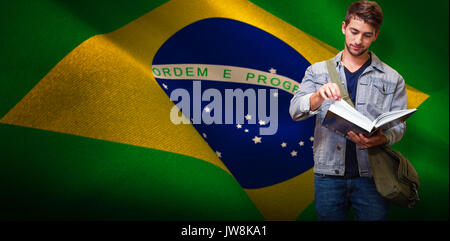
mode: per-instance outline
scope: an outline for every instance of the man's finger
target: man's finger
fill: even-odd
[[[352,141],[356,142],[359,141],[358,137],[356,136],[354,132],[350,131],[348,134],[349,136],[352,140]]]
[[[383,135],[382,129],[379,129],[377,133],[377,135],[381,136],[382,135]]]
[[[352,131],[348,131],[347,133],[348,139],[349,137],[352,141],[353,139],[353,132]]]
[[[352,132],[351,134],[355,140],[356,140],[360,141],[361,139],[356,133]]]
[[[333,98],[333,100],[336,100],[338,98],[335,88],[332,87],[334,86],[330,86],[330,88],[329,88]]]
[[[341,97],[339,86],[337,84],[333,83],[332,87],[334,94],[337,98],[338,99],[342,98]]]
[[[329,99],[328,98],[324,92],[324,91],[325,90],[321,89],[319,91],[320,96],[325,100]]]
[[[365,136],[360,133],[359,136],[359,137],[361,140],[361,141],[365,143],[370,142],[370,139],[366,138]]]
[[[327,96],[329,99],[333,99],[333,96],[329,88],[325,88],[325,92]]]
[[[357,135],[353,132],[349,132],[348,135],[351,141],[352,141],[359,146],[362,147],[364,144]]]

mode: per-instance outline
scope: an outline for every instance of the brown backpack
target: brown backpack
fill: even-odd
[[[412,208],[415,203],[419,201],[418,192],[419,184],[418,175],[416,171],[409,161],[401,153],[390,148],[384,146],[382,147],[377,147],[369,148],[369,160],[377,189],[380,194],[392,203],[401,207],[405,207]]]

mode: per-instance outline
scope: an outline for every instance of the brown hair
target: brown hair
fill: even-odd
[[[379,30],[383,20],[383,15],[380,6],[376,2],[363,0],[359,1],[353,3],[348,7],[345,19],[345,23],[347,26],[352,18],[358,18],[362,19],[365,23],[369,24],[373,27],[378,31]]]

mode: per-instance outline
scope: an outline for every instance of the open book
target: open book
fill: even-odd
[[[322,125],[345,136],[347,132],[351,130],[358,134],[360,133],[368,137],[372,135],[385,125],[391,123],[395,124],[404,121],[413,113],[418,110],[416,109],[396,110],[379,115],[376,119],[372,121],[368,118],[359,112],[345,101],[344,100],[340,100],[334,102],[329,108]]]

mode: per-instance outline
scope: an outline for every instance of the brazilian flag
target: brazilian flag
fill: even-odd
[[[244,0],[222,1],[199,0],[145,1],[59,1],[55,0],[27,1],[2,1],[0,5],[1,16],[0,127],[1,143],[0,174],[0,220],[315,220],[312,164],[312,131],[314,120],[294,123],[286,117],[290,98],[302,79],[305,70],[309,65],[331,58],[345,46],[341,26],[347,8],[352,1],[345,0],[297,1]],[[420,109],[407,122],[406,135],[393,148],[403,153],[414,165],[420,177],[420,202],[412,209],[391,208],[389,220],[448,220],[449,143],[448,128],[448,1],[443,0],[424,5],[422,1],[384,1],[378,1],[385,15],[379,38],[370,47],[380,59],[398,71],[404,78],[407,85],[408,107]],[[279,107],[279,125],[277,134],[270,136],[258,136],[257,129],[268,122],[246,113],[246,123],[235,125],[197,125],[187,118],[188,124],[175,125],[169,118],[175,104],[169,97],[176,87],[190,88],[196,78],[203,86],[219,89],[230,88],[279,90],[270,97],[277,99]],[[176,78],[183,74],[194,78]],[[210,113],[206,105],[201,110]]]

